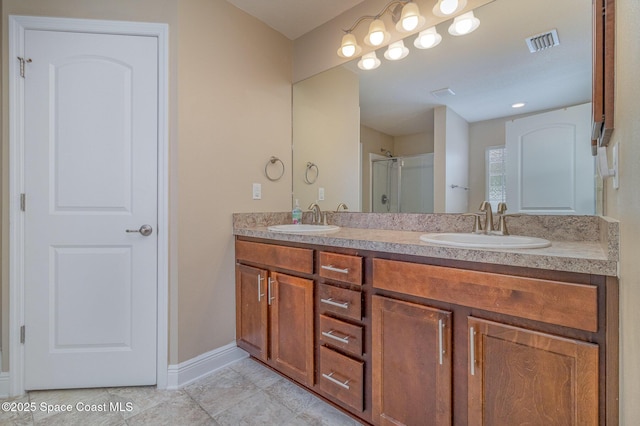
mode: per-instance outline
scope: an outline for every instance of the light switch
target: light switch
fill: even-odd
[[[321,186],[318,190],[318,200],[321,201],[325,200],[325,189],[322,187]]]
[[[253,192],[252,190],[253,196],[251,197],[255,200],[260,200],[261,198],[261,184],[259,183],[253,183]]]

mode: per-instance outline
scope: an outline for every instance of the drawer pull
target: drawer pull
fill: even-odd
[[[258,287],[258,302],[261,302],[261,298],[265,295],[262,292],[261,286],[262,282],[265,279],[260,275],[262,274],[258,274],[257,279],[258,277],[258,283],[257,281]]]
[[[324,373],[323,372],[322,377],[343,388],[349,390],[350,388],[348,384],[350,380],[346,380],[345,382],[342,382],[332,377],[334,374],[334,372],[329,373],[328,375]]]
[[[442,365],[443,363],[444,346],[443,337],[444,321],[441,319],[439,319],[438,324],[438,328],[439,350],[439,364]]]
[[[472,376],[475,375],[475,332],[474,327],[470,327],[469,333],[470,339],[470,373]]]
[[[338,307],[345,309],[349,309],[349,302],[338,302],[333,300],[333,298],[329,298],[327,299],[320,299],[320,302],[333,306]]]
[[[276,283],[276,280],[272,280],[272,279],[270,276],[268,279],[268,305],[271,305],[273,299],[274,301],[275,297],[272,297],[272,283]]]
[[[344,274],[348,274],[349,273],[349,269],[348,268],[340,269],[342,268],[337,268],[332,265],[321,265],[321,269],[324,269],[329,271],[336,272]]]
[[[326,337],[330,338],[345,344],[349,344],[349,340],[350,336],[340,337],[334,334],[336,330],[331,330],[327,332],[323,331],[321,334]]]

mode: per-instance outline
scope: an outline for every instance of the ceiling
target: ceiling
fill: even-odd
[[[481,22],[480,27],[469,36],[453,37],[446,32],[451,20],[436,26],[444,40],[435,49],[417,50],[413,45],[414,35],[404,40],[410,51],[409,56],[401,61],[391,62],[383,58],[384,48],[378,49],[377,54],[383,64],[375,71],[361,71],[355,65],[357,60],[343,65],[359,75],[360,91],[361,123],[384,133],[395,136],[433,131],[433,108],[442,105],[448,106],[470,123],[495,118],[551,109],[588,102],[591,96],[591,2],[583,0],[498,0],[476,9],[475,13]],[[226,0],[292,39],[296,38],[358,4],[364,0]],[[556,28],[561,45],[535,53],[530,53],[524,39]],[[430,92],[449,87],[456,95],[438,99]],[[510,108],[514,102],[526,102],[526,107],[516,110]]]

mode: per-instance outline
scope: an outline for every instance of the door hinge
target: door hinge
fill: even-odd
[[[26,211],[26,195],[25,193],[21,193],[20,196],[20,210],[24,212]]]
[[[23,324],[20,329],[20,343],[25,343],[25,327]]]
[[[32,61],[32,59],[28,58],[26,59],[22,57],[17,57],[20,63],[20,76],[23,78],[25,78],[25,63],[31,63]]]

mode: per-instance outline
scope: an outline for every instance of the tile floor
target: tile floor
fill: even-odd
[[[254,361],[247,358],[215,372],[179,390],[172,391],[158,390],[153,387],[134,387],[47,391],[32,391],[22,397],[0,401],[4,402],[29,403],[37,409],[33,412],[8,412],[4,409],[0,410],[0,425],[80,425],[84,426],[101,425],[220,425],[288,425],[344,425],[355,426],[360,424],[291,382]],[[41,407],[71,405],[72,409],[68,412],[49,412]],[[103,407],[107,407],[105,411],[93,411]],[[111,409],[120,406],[120,411]]]

